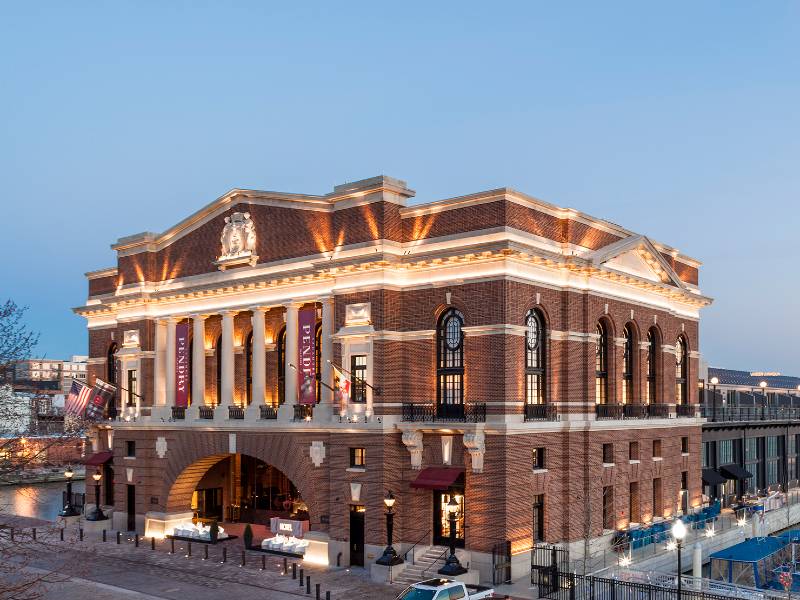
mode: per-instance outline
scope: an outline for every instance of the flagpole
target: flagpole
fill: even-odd
[[[319,382],[322,385],[335,393],[337,390],[326,383],[320,379]],[[290,363],[289,366],[296,371],[297,371],[297,367],[294,365]]]
[[[370,385],[366,380],[362,378],[357,378],[361,381],[377,395],[380,396],[383,389]],[[347,370],[342,367],[337,367],[332,361],[328,359],[327,362],[332,366],[353,378],[353,376],[351,372]]]

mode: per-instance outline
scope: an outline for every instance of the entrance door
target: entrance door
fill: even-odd
[[[127,485],[127,531],[136,531],[135,506],[135,485]]]
[[[351,505],[350,510],[350,565],[364,566],[364,544],[365,522],[365,507],[358,505]]]
[[[464,548],[464,524],[465,506],[464,493],[463,489],[452,488],[448,492],[438,491],[434,491],[433,496],[433,544],[445,546],[449,545],[450,527],[450,521],[447,506],[451,499],[454,498],[459,507],[456,517],[455,545],[460,548]]]

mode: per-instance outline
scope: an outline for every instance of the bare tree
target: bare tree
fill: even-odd
[[[32,469],[60,466],[61,448],[81,442],[85,429],[85,423],[79,421],[54,434],[40,436],[37,426],[38,403],[32,395],[15,393],[9,384],[0,384],[0,485],[7,485],[19,481],[19,477]],[[51,555],[56,537],[60,537],[58,530],[52,526],[38,527],[38,535],[34,536],[29,521],[25,522],[10,511],[8,506],[0,505],[0,600],[28,600],[40,597],[48,583],[56,583],[65,579],[64,573],[75,569],[68,564],[69,558],[60,559],[44,570],[32,568],[32,563],[44,556]],[[21,307],[11,300],[7,300],[0,308],[0,368],[7,376],[17,361],[30,357],[39,339],[39,334],[29,330],[23,318],[28,307]],[[25,502],[35,503],[38,498],[32,495]]]

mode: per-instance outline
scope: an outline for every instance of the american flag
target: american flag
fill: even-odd
[[[92,396],[92,388],[74,379],[70,391],[65,403],[65,413],[77,416],[82,416]]]

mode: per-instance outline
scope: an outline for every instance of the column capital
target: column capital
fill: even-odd
[[[193,320],[204,320],[208,319],[211,315],[212,314],[206,313],[192,313],[187,316]]]
[[[291,300],[293,301],[286,302],[282,304],[283,307],[287,309],[291,308],[296,309],[298,309],[306,303],[307,302],[301,301],[297,301]]]
[[[234,317],[241,312],[242,312],[242,309],[224,309],[226,310],[219,311],[219,314],[224,317],[229,317],[233,318]]]
[[[251,306],[246,309],[254,313],[259,312],[260,312],[264,313],[268,311],[273,307],[271,306],[267,306],[258,305],[254,306]]]

